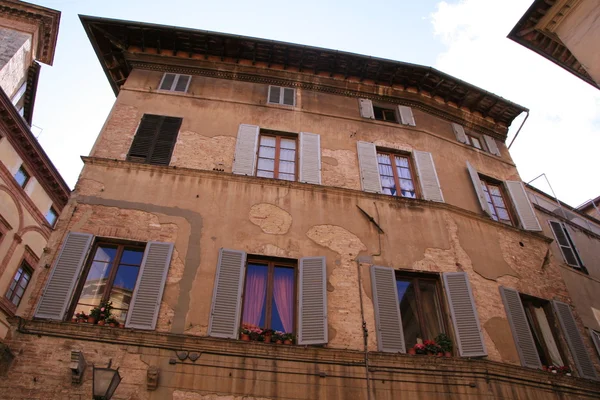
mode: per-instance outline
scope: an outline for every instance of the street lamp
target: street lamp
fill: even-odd
[[[118,368],[115,370],[111,368],[112,360],[110,360],[107,368],[98,368],[93,365],[93,400],[110,400],[121,381],[121,377],[118,371]]]

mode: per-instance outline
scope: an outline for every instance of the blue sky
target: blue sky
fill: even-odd
[[[93,2],[81,0],[49,0],[31,2],[62,11],[57,49],[53,67],[43,66],[36,100],[32,130],[69,185],[73,188],[82,166],[80,156],[88,154],[109,113],[115,98],[78,18],[79,14],[181,26],[258,37],[346,51],[431,66],[527,107],[531,114],[510,151],[525,182],[546,173],[558,197],[574,206],[600,194],[600,180],[591,175],[598,168],[595,160],[600,149],[600,92],[547,60],[509,40],[506,36],[532,2],[524,0],[505,0],[493,3],[488,0],[352,1],[312,1],[298,2],[238,1],[216,2],[173,0],[167,2],[131,0]],[[520,116],[508,132],[511,140],[524,116]],[[550,194],[549,186],[540,179],[533,184]]]

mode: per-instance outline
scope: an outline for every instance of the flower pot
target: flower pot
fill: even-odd
[[[448,351],[447,350],[444,354],[444,356],[449,358],[452,357],[452,352]]]
[[[429,352],[428,350],[427,355],[430,356],[435,356],[436,354],[432,352]]]
[[[272,337],[271,335],[268,335],[264,336],[264,343],[271,343]]]
[[[124,328],[124,324],[121,323],[117,326],[120,328]]]
[[[548,367],[544,365],[542,367],[543,371],[548,371]]]
[[[250,336],[247,334],[243,334],[243,332],[240,336],[240,339],[243,341],[250,341]]]
[[[444,353],[442,352],[438,352],[437,355],[437,357],[443,357],[444,355]]]
[[[80,318],[76,320],[78,321],[76,322],[81,323],[85,323],[86,321],[82,318]]]
[[[77,323],[78,321],[78,319],[74,317],[73,317],[71,321],[73,323]]]
[[[292,341],[288,339],[287,339],[283,341],[283,344],[287,345],[291,345],[292,343]]]
[[[109,326],[114,328],[115,326],[116,328],[116,324],[114,323],[110,323]]]
[[[416,350],[414,348],[410,348],[409,350],[408,348],[408,354],[410,355],[414,355],[416,354]]]
[[[101,320],[96,323],[100,326],[104,326],[105,324],[105,320]]]
[[[87,322],[90,324],[95,324],[96,322],[96,318],[94,317],[88,317]]]
[[[282,340],[279,339],[274,343],[278,344],[282,344],[283,343]]]

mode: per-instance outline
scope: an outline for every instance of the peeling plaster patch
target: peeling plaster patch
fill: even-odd
[[[322,163],[329,164],[327,165],[337,166],[338,164],[338,162],[336,158],[330,157],[322,157]]]
[[[249,213],[249,218],[252,223],[260,227],[263,232],[269,234],[281,235],[287,233],[292,223],[292,216],[286,211],[274,205],[266,203],[260,203],[252,206]]]
[[[273,399],[261,397],[243,396],[226,395],[210,394],[202,394],[194,392],[186,391],[174,390],[172,400],[271,400]]]
[[[360,251],[365,251],[368,249],[357,236],[345,229],[341,227],[333,225],[316,225],[309,229],[306,235],[316,243],[324,247],[326,247],[339,254],[343,260],[349,258],[353,260],[357,257]]]
[[[487,320],[483,326],[485,331],[494,343],[498,354],[498,358],[492,354],[489,356],[494,356],[494,360],[500,358],[504,362],[519,365],[520,362],[508,321],[504,318],[494,317]]]
[[[322,151],[322,184],[326,186],[342,187],[351,189],[360,190],[360,180],[356,154],[355,152],[347,150],[332,150],[323,148]]]
[[[301,258],[301,254],[297,251],[293,250],[287,250],[279,247],[272,244],[267,244],[256,247],[256,252],[262,255],[276,257],[288,258],[292,258],[296,259]]]
[[[182,131],[179,132],[170,165],[196,169],[213,170],[214,168],[223,169],[227,172],[231,172],[235,148],[236,137],[222,136],[208,137],[192,131]]]

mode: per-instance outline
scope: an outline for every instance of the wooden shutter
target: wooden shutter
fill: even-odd
[[[300,157],[299,180],[301,182],[316,184],[321,184],[321,163],[320,140],[320,135],[306,132],[300,132]]]
[[[378,160],[375,145],[372,143],[359,141],[357,144],[357,148],[359,163],[360,174],[362,190],[367,192],[382,193],[381,180],[380,180]]]
[[[558,246],[567,264],[576,268],[580,268],[581,267],[578,261],[576,250],[572,247],[568,232],[563,224],[559,222],[555,221],[549,221],[552,230]]]
[[[208,336],[236,339],[238,334],[240,319],[243,288],[245,276],[246,258],[246,253],[242,251],[221,249],[216,271],[208,333]]]
[[[595,347],[599,357],[600,357],[600,333],[597,332],[589,328],[590,335],[593,343]]]
[[[361,117],[366,118],[373,119],[375,118],[374,113],[372,101],[368,99],[359,99],[359,105]]]
[[[521,181],[506,181],[505,184],[511,197],[515,210],[516,210],[523,229],[533,231],[541,231],[541,227],[538,221],[532,206]]]
[[[481,331],[480,323],[478,315],[467,274],[463,272],[443,273],[443,278],[457,341],[460,356],[465,357],[477,357],[486,356],[487,352]]]
[[[317,344],[326,344],[328,340],[327,307],[326,270],[326,261],[325,257],[308,257],[300,259],[299,266],[298,299],[299,306],[298,327],[298,344],[302,345]]]
[[[138,162],[162,165],[168,165],[170,160],[182,120],[181,118],[171,117],[167,117],[158,115],[144,114],[141,121],[129,151],[128,160]]]
[[[403,327],[400,313],[395,273],[392,268],[372,265],[371,270],[371,276],[377,336],[378,350],[383,352],[402,353],[406,353],[403,331]]]
[[[423,199],[439,202],[444,202],[444,200],[434,163],[431,153],[422,151],[413,151],[417,172],[422,190]]]
[[[495,139],[487,135],[483,135],[484,140],[490,153],[495,154],[493,155],[499,156],[501,155]]]
[[[277,104],[281,103],[280,102],[281,92],[281,87],[277,86],[273,86],[271,85],[269,86],[268,99],[268,103]]]
[[[161,90],[171,90],[177,74],[165,73],[163,76],[161,83],[159,86],[160,91]]]
[[[552,301],[554,308],[559,320],[563,333],[568,345],[579,373],[580,377],[591,379],[598,379],[594,365],[589,355],[569,305],[565,303],[557,301]]]
[[[158,131],[153,148],[150,154],[149,161],[150,164],[161,165],[169,165],[171,157],[176,141],[180,127],[183,119],[174,117],[162,117],[162,122]]]
[[[504,287],[500,287],[500,291],[517,350],[522,365],[526,367],[535,368],[541,368],[541,363],[532,334],[519,294],[516,290]]]
[[[188,87],[191,80],[191,76],[187,75],[178,75],[178,77],[177,82],[175,86],[174,91],[179,92],[183,92],[183,93],[187,92]]]
[[[400,116],[401,122],[402,124],[412,126],[416,126],[413,114],[411,107],[410,107],[399,105],[398,108],[398,112]]]
[[[151,330],[155,329],[161,301],[173,251],[173,244],[161,242],[148,242],[146,246],[140,270],[127,315],[125,326],[131,328]]]
[[[492,217],[492,213],[484,193],[482,186],[481,181],[477,172],[471,165],[467,160],[466,164],[470,176],[478,199],[481,207],[484,212],[490,217]]]
[[[456,137],[457,141],[458,141],[465,144],[469,144],[469,141],[467,135],[465,134],[464,127],[461,125],[454,123],[452,123],[452,127]]]
[[[232,172],[236,174],[252,176],[255,172],[257,147],[258,143],[259,127],[252,125],[242,124],[239,126]]]
[[[128,154],[128,160],[132,161],[145,162],[151,152],[159,128],[162,120],[162,116],[149,114],[144,114],[139,125]]]
[[[295,89],[289,88],[283,88],[283,99],[282,104],[292,106],[296,105],[295,104]]]
[[[55,320],[62,320],[72,296],[73,290],[81,272],[84,262],[92,241],[93,235],[85,233],[69,232],[64,242],[45,287],[37,307],[34,317]]]

